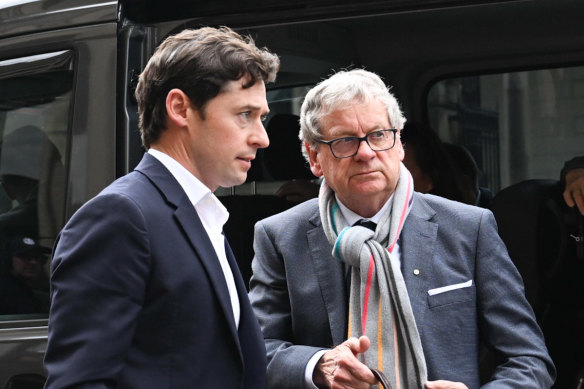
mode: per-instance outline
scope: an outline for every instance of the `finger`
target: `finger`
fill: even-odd
[[[370,345],[370,341],[368,337],[366,336],[361,336],[359,339],[360,353],[363,353],[369,349]]]
[[[349,387],[359,387],[366,383],[365,387],[376,384],[377,380],[369,368],[357,359],[358,354],[362,353],[368,350],[370,343],[368,337],[364,336],[358,338],[350,338],[344,342],[339,346],[339,350],[345,350],[334,356],[337,364],[338,368],[335,372],[334,377],[334,382],[341,383]]]
[[[370,339],[366,336],[362,336],[358,339],[353,337],[345,341],[343,345],[347,346],[352,353],[356,356],[359,354],[363,353],[369,349],[370,345]]]
[[[566,203],[569,207],[573,207],[575,204],[573,200],[571,191],[568,189],[567,189],[563,192],[563,196]]]
[[[378,383],[376,378],[368,367],[358,361],[354,364],[348,365],[340,363],[338,368],[335,372],[333,381],[338,384],[352,388],[362,387],[367,388]]]

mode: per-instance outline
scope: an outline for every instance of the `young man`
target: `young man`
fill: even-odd
[[[312,173],[324,178],[318,199],[310,200],[280,214],[261,221],[256,225],[250,297],[264,334],[269,360],[267,378],[268,388],[367,388],[378,382],[371,369],[382,370],[394,388],[475,389],[479,387],[479,345],[482,340],[496,351],[500,364],[489,379],[492,387],[543,389],[551,386],[555,372],[533,313],[525,297],[521,278],[498,235],[493,214],[488,210],[413,191],[413,179],[403,164],[404,152],[399,136],[405,120],[394,97],[376,74],[358,69],[337,73],[309,91],[301,108],[301,136]]]
[[[136,91],[143,144],[148,151],[133,172],[115,182],[81,208],[65,226],[56,244],[52,266],[52,302],[49,324],[49,341],[45,361],[49,373],[46,388],[247,388],[262,388],[265,380],[266,356],[260,330],[246,295],[246,290],[233,255],[222,234],[222,227],[229,215],[213,193],[219,186],[228,187],[243,183],[257,150],[269,146],[261,120],[268,112],[265,84],[274,80],[280,64],[277,57],[227,28],[203,28],[196,30],[186,30],[165,40],[158,48],[142,73]]]

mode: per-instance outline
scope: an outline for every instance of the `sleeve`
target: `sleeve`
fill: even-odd
[[[562,185],[562,189],[565,185],[565,178],[567,173],[571,170],[580,168],[584,168],[584,156],[579,156],[573,158],[565,163],[564,166],[561,171],[560,176],[560,180]]]
[[[324,348],[294,344],[293,319],[283,256],[281,252],[283,248],[278,246],[273,236],[269,236],[261,221],[255,225],[254,247],[255,255],[252,265],[253,275],[250,281],[250,300],[261,327],[265,340],[268,359],[267,378],[267,387],[286,389],[305,388],[305,375],[306,367],[313,355]]]
[[[485,210],[482,214],[478,238],[476,277],[479,323],[482,340],[495,351],[499,363],[489,381],[483,388],[523,388],[544,389],[552,386],[555,376],[555,369],[547,351],[542,333],[536,321],[534,313],[525,296],[522,278],[510,258],[504,244],[498,234],[495,220],[491,211]]]
[[[78,211],[62,231],[56,244],[51,269],[51,307],[49,323],[49,335],[45,363],[48,373],[46,388],[79,388],[92,389],[117,387],[116,380],[131,344],[137,319],[143,306],[150,259],[144,218],[138,206],[129,198],[116,194],[97,196]]]

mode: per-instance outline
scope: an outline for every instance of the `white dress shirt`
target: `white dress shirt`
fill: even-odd
[[[198,214],[217,255],[227,286],[231,302],[236,328],[238,328],[240,316],[240,304],[232,271],[227,260],[225,249],[225,238],[222,232],[223,226],[228,219],[229,215],[227,210],[210,189],[178,162],[168,155],[158,150],[150,148],[148,152],[165,166],[182,187]]]

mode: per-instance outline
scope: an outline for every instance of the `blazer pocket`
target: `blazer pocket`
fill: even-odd
[[[475,289],[473,282],[470,280],[466,282],[428,290],[428,303],[430,308],[470,301],[474,299]]]

